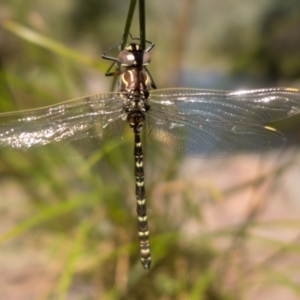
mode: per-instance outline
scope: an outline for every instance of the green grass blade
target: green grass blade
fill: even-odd
[[[33,44],[37,45],[53,52],[62,57],[94,67],[98,68],[104,72],[106,68],[104,63],[91,58],[85,55],[80,54],[73,50],[34,31],[24,26],[12,21],[3,21],[3,27],[21,38]]]
[[[89,221],[83,221],[78,227],[78,231],[73,243],[71,252],[70,253],[62,274],[59,281],[56,295],[58,299],[62,300],[67,298],[66,297],[67,293],[70,287],[75,270],[75,266],[76,262],[80,256],[83,244],[88,235],[89,230],[91,225]]]
[[[28,230],[38,225],[62,215],[66,213],[76,209],[84,205],[94,205],[97,201],[96,197],[92,195],[84,197],[84,199],[81,198],[76,200],[72,198],[72,201],[62,202],[52,206],[48,206],[48,205],[37,214],[33,216],[31,216],[27,219],[19,223],[14,227],[8,230],[0,235],[0,244],[6,241],[11,238],[15,237]],[[85,199],[90,199],[89,201]]]
[[[192,289],[190,294],[189,297],[190,300],[202,300],[206,299],[205,292],[209,287],[212,283],[214,278],[211,272],[211,270],[207,269],[209,270],[204,270],[195,282],[193,289]]]
[[[131,0],[131,1],[128,12],[127,16],[124,30],[123,35],[123,39],[121,47],[121,49],[125,49],[124,48],[127,43],[128,36],[129,34],[132,21],[134,12],[136,5],[136,0]]]
[[[266,271],[267,276],[268,280],[273,281],[276,285],[280,285],[293,292],[298,297],[300,297],[300,287],[298,283],[296,282],[297,280],[294,281],[286,275],[281,272],[276,271],[270,268],[267,268]]]

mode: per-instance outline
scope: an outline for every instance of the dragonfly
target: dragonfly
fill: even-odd
[[[275,129],[264,124],[273,121],[288,118],[300,113],[300,90],[293,88],[272,88],[232,91],[225,91],[202,89],[179,88],[157,89],[147,67],[150,62],[150,52],[155,45],[148,41],[144,50],[139,43],[132,40],[124,49],[120,49],[117,57],[108,56],[114,46],[107,50],[102,57],[113,62],[105,75],[118,77],[118,91],[97,94],[63,102],[51,106],[35,109],[4,113],[0,113],[0,148],[25,151],[52,144],[66,143],[70,145],[96,141],[98,147],[103,147],[107,141],[122,139],[123,124],[128,124],[134,137],[135,189],[141,264],[146,270],[150,269],[151,257],[145,193],[143,151],[141,137],[142,130],[147,127],[147,136],[153,141],[166,148],[188,156],[203,158],[216,158],[242,154],[263,152],[283,146],[286,138]]]

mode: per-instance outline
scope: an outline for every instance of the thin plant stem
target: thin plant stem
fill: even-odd
[[[130,32],[130,28],[132,23],[133,16],[135,9],[137,0],[131,0],[127,16],[123,34],[121,45],[121,47],[122,51],[125,47],[127,43],[128,36]],[[115,75],[112,82],[111,90],[114,90],[117,83],[117,78]]]
[[[140,30],[140,43],[143,49],[147,48],[146,47],[146,36],[145,15],[145,0],[139,0],[139,12]]]
[[[125,25],[123,36],[123,40],[121,45],[121,49],[123,50],[127,42],[128,36],[129,34],[132,21],[135,8],[137,0],[131,0],[131,2],[129,8]]]
[[[146,21],[145,12],[145,0],[139,0],[139,17],[140,35],[140,44],[143,50],[144,49],[146,48],[146,32],[145,19]],[[146,157],[147,141],[146,134],[143,134],[142,139],[142,140],[144,147],[144,157]]]

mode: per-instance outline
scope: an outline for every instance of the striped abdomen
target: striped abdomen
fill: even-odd
[[[137,210],[138,222],[140,249],[141,263],[145,269],[149,269],[151,264],[151,256],[149,244],[149,236],[147,216],[146,207],[145,193],[144,180],[143,155],[142,147],[141,142],[140,135],[139,133],[135,133],[134,149],[135,165],[136,189]]]

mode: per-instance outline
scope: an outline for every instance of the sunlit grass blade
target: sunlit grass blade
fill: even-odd
[[[17,225],[1,234],[0,237],[0,244],[6,241],[11,238],[15,237],[32,228],[48,221],[56,218],[69,212],[77,209],[82,206],[92,206],[97,203],[98,199],[94,194],[89,195],[84,196],[86,197],[81,197],[77,199],[72,199],[71,201],[63,202],[50,206],[47,206],[34,216],[31,216],[27,219],[23,221],[18,223]]]
[[[118,149],[122,144],[129,143],[129,137],[127,136],[121,140],[117,142],[110,145],[105,146],[103,149],[96,152],[92,154],[89,158],[85,160],[77,170],[76,173],[77,171],[78,176],[82,176],[89,172],[90,169],[98,162],[108,153],[115,149]]]
[[[194,285],[190,293],[189,298],[191,300],[202,300],[207,299],[205,293],[209,288],[209,286],[213,283],[214,277],[211,270],[209,269],[205,270],[201,270],[200,275],[197,280],[195,277]]]
[[[29,42],[37,45],[53,52],[62,57],[94,67],[99,69],[104,72],[106,68],[106,64],[101,61],[98,61],[85,55],[79,53],[57,42],[34,31],[29,28],[15,22],[9,20],[3,22],[3,27],[23,39]]]
[[[269,282],[270,281],[274,281],[274,282],[277,286],[280,285],[285,288],[293,292],[298,297],[300,297],[300,287],[298,281],[297,283],[297,278],[294,278],[294,281],[290,278],[281,272],[275,271],[275,270],[267,267],[265,271]],[[291,277],[293,277],[292,274]]]
[[[56,297],[61,300],[66,299],[66,296],[70,287],[74,274],[76,261],[77,261],[81,254],[81,250],[82,250],[85,239],[86,239],[91,225],[89,221],[85,221],[81,223],[80,223],[78,227],[78,231],[71,248],[72,249],[70,253],[62,274],[59,280]]]

